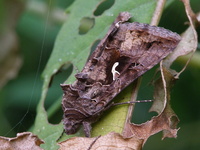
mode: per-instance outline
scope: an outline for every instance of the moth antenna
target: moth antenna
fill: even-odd
[[[128,102],[117,103],[113,103],[112,106],[120,105],[127,104],[141,103],[144,102],[153,102],[155,100],[142,100],[138,101],[134,101]]]

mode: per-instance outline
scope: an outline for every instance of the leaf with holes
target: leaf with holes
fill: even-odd
[[[44,148],[55,148],[56,141],[59,137],[63,130],[63,126],[61,122],[59,125],[52,125],[48,123],[47,116],[46,112],[44,108],[44,104],[50,83],[53,77],[64,65],[69,67],[69,64],[73,64],[73,70],[71,76],[67,79],[66,83],[69,84],[76,80],[74,76],[76,72],[81,70],[85,63],[90,53],[93,43],[98,40],[103,38],[107,31],[109,27],[119,13],[119,12],[126,11],[130,12],[133,17],[133,20],[138,22],[145,23],[149,23],[153,14],[156,5],[156,1],[152,0],[139,0],[135,1],[129,0],[124,1],[116,0],[109,9],[105,10],[101,15],[95,16],[94,12],[102,3],[98,0],[90,0],[86,3],[81,0],[75,0],[72,4],[66,11],[69,12],[68,17],[66,21],[63,25],[56,39],[53,51],[44,71],[43,74],[44,81],[41,98],[37,110],[37,116],[35,121],[35,125],[33,130],[41,139],[45,140]],[[125,120],[127,107],[118,107],[115,111],[119,116],[121,118],[121,122],[113,118],[107,121],[106,124],[110,126],[106,131],[113,131],[112,127],[114,126],[119,127],[114,130],[116,132],[120,132],[122,128],[123,124]],[[90,30],[85,34],[80,35],[79,32],[80,24],[81,20],[86,17],[94,19],[94,24]],[[59,100],[55,100],[55,104],[51,104],[54,105],[61,107],[60,102],[61,104],[60,98]],[[102,132],[100,128],[96,127],[100,130],[96,132]]]
[[[104,38],[103,38],[89,58],[82,71],[74,76],[78,79],[72,84],[62,84],[61,86],[64,92],[62,104],[64,115],[63,121],[66,134],[72,134],[76,133],[81,125],[83,126],[86,137],[90,137],[91,128],[91,124],[97,121],[105,110],[113,106],[113,98],[126,87],[135,80],[157,64],[174,50],[181,39],[179,35],[163,28],[140,23],[136,22],[132,23],[127,22],[131,16],[128,12],[121,12],[112,25]]]

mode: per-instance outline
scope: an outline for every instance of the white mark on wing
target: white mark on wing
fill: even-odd
[[[123,21],[120,21],[118,22],[114,25],[118,28],[119,28],[119,24]]]
[[[120,74],[117,70],[116,72],[116,68],[119,64],[119,62],[115,62],[112,68],[112,71],[111,71],[113,75],[113,82],[116,78],[116,74],[120,75]]]

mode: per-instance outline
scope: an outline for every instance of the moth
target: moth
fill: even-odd
[[[91,124],[97,121],[101,114],[113,104],[112,102],[113,98],[132,82],[157,64],[174,50],[177,46],[181,38],[178,34],[163,28],[146,24],[135,22],[131,23],[127,22],[131,16],[128,12],[121,12],[119,15],[111,26],[108,32],[98,45],[94,52],[90,56],[82,71],[74,76],[78,79],[72,84],[60,84],[64,92],[62,102],[62,107],[64,114],[63,119],[64,127],[66,134],[72,134],[76,133],[82,124],[86,137],[90,137]]]

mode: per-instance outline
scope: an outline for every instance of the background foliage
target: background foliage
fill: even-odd
[[[42,87],[42,83],[41,74],[44,69],[53,48],[54,42],[57,34],[60,29],[63,22],[68,16],[64,12],[66,8],[69,8],[74,1],[70,0],[45,1],[41,0],[33,1],[22,1],[18,0],[16,5],[16,1],[10,0],[6,2],[1,0],[0,11],[0,32],[4,33],[7,29],[10,22],[6,21],[8,16],[17,21],[13,25],[14,32],[17,33],[19,48],[16,52],[20,56],[23,63],[16,78],[9,81],[5,86],[1,88],[0,95],[0,123],[1,121],[0,132],[0,136],[15,136],[17,132],[29,131],[32,129],[36,114],[36,108],[40,98]],[[161,134],[158,134],[150,138],[145,145],[144,149],[198,149],[200,146],[199,140],[200,136],[200,113],[199,108],[200,104],[199,97],[200,77],[199,79],[200,69],[199,62],[192,61],[175,85],[172,92],[171,99],[172,106],[174,110],[179,117],[180,121],[179,126],[181,129],[179,130],[177,139],[166,139],[161,142]],[[169,0],[167,4],[162,16],[159,26],[161,26],[181,34],[188,26],[183,23],[187,21],[183,5],[179,0]],[[62,118],[62,113],[61,108],[57,111],[53,105],[55,99],[57,99],[63,94],[59,84],[65,81],[72,68],[70,67],[69,69],[55,76],[51,87],[46,96],[45,107],[48,111],[49,121],[54,124],[59,123]],[[143,81],[138,99],[147,99],[151,98],[152,88],[147,88],[148,83],[151,79],[153,73],[151,71],[144,76]],[[138,115],[132,120],[137,123],[140,123],[148,119],[147,112],[149,105],[147,104],[139,104],[134,113]],[[83,26],[80,29],[80,34],[84,34],[93,22],[89,17],[82,21]],[[115,0],[108,0],[108,2],[103,4],[95,14],[101,14],[105,9],[109,9]],[[200,5],[199,0],[191,0],[191,6],[195,13],[200,10]],[[180,59],[172,66],[178,70],[183,67],[185,63],[184,59]],[[19,7],[19,17],[8,11],[13,7]],[[195,56],[200,58],[199,49],[195,55]],[[11,44],[9,37],[6,42]],[[4,64],[0,61],[0,66]],[[200,33],[198,27],[197,31]],[[3,46],[1,46],[2,51]]]

